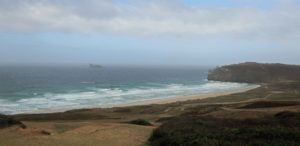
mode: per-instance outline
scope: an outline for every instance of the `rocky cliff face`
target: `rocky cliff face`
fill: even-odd
[[[209,72],[208,76],[208,80],[222,81],[227,82],[236,82],[257,83],[266,83],[284,81],[300,81],[300,66],[298,65],[273,64],[263,64],[252,62],[247,62],[245,63],[222,66],[223,67],[218,67],[210,71]]]

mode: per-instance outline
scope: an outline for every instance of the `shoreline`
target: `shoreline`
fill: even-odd
[[[255,85],[257,86],[251,86],[239,89],[223,91],[208,93],[199,93],[194,95],[180,96],[175,96],[163,98],[160,97],[152,99],[147,99],[125,103],[118,104],[114,105],[102,106],[96,106],[77,108],[67,109],[60,109],[42,110],[22,113],[8,114],[9,115],[21,115],[40,114],[41,114],[62,113],[75,110],[89,109],[87,110],[97,109],[104,108],[102,109],[112,108],[125,107],[138,106],[142,106],[154,104],[166,104],[178,102],[182,102],[192,100],[197,100],[202,99],[215,97],[229,95],[233,94],[246,92],[260,87],[260,85]]]
[[[260,87],[260,85],[256,85],[258,86],[249,87],[241,89],[232,90],[216,92],[212,93],[207,93],[199,94],[184,96],[179,96],[163,98],[148,99],[139,101],[136,101],[128,103],[120,104],[114,106],[104,107],[106,108],[123,107],[138,106],[156,104],[166,104],[178,102],[182,102],[192,100],[196,100],[209,98],[221,96],[229,95],[233,94],[246,92]]]

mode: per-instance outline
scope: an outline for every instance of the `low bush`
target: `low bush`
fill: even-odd
[[[127,123],[132,124],[146,126],[152,126],[152,124],[146,120],[142,119],[138,119],[130,121]]]
[[[246,120],[224,119],[216,119],[208,117],[192,116],[181,116],[168,121],[163,124],[157,129],[153,133],[153,134],[149,140],[152,146],[221,146],[245,146],[243,145],[252,146],[281,146],[283,145],[288,146],[292,146],[299,145],[300,141],[300,120],[294,118],[290,118],[289,120],[278,118],[278,114],[277,116],[265,118]]]

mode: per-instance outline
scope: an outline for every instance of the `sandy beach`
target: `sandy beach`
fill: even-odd
[[[129,103],[121,104],[119,104],[111,107],[122,107],[133,106],[142,105],[159,104],[165,104],[177,102],[192,100],[195,100],[208,98],[222,96],[238,93],[246,92],[247,91],[260,87],[260,85],[256,85],[258,86],[249,87],[241,89],[226,91],[210,93],[206,93],[194,95],[188,96],[180,96],[164,98],[158,98],[146,100],[137,101]]]

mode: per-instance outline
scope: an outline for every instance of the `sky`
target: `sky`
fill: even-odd
[[[300,0],[177,0],[12,0],[0,0],[0,65],[7,65],[14,64],[21,65],[40,64],[90,64],[88,63],[107,65],[160,65],[183,66],[214,65],[220,65],[251,61],[267,63],[277,63],[300,64]]]

